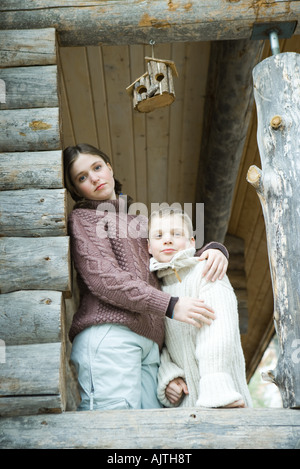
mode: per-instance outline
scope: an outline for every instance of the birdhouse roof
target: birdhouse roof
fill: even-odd
[[[130,95],[132,95],[133,90],[135,83],[136,83],[143,77],[144,77],[148,75],[148,72],[146,72],[138,78],[131,84],[126,88],[127,93]]]
[[[146,62],[153,61],[154,61],[158,62],[163,63],[171,67],[173,75],[177,77],[178,77],[178,74],[174,61],[162,59],[158,59],[153,57],[145,57]]]

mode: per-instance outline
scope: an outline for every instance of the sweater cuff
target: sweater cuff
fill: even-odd
[[[221,251],[227,259],[228,261],[229,257],[229,253],[226,247],[222,244],[218,242],[213,241],[207,244],[199,250],[197,250],[196,255],[196,256],[200,256],[203,252],[209,249],[217,249]]]
[[[195,406],[206,407],[223,407],[234,402],[238,400],[243,399],[242,395],[236,391],[231,375],[227,373],[223,372],[217,372],[219,373],[214,373],[203,376],[200,380],[199,392],[199,396]]]
[[[176,304],[179,299],[179,297],[171,297],[166,313],[166,316],[171,319],[173,318],[173,311]]]
[[[171,381],[179,377],[185,380],[185,375],[183,371],[173,363],[169,362],[167,369],[165,366],[163,372],[162,372],[160,368],[158,375],[157,396],[161,404],[165,407],[176,407],[180,405],[182,399],[176,404],[172,404],[167,398],[165,392],[168,385]]]

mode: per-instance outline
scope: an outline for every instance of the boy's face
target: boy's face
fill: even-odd
[[[195,245],[194,238],[190,238],[187,227],[185,225],[184,221],[180,215],[172,215],[170,216],[160,217],[158,216],[154,217],[151,222],[151,227],[149,233],[148,248],[149,252],[157,261],[165,263],[169,262],[177,252],[186,249]]]

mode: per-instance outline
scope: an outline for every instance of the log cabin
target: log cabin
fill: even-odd
[[[265,81],[270,80],[267,102],[276,102],[281,89],[270,71],[263,80],[257,68],[273,57],[269,33],[275,30],[279,40],[280,57],[293,54],[291,88],[286,88],[287,100],[262,119],[271,119],[277,114],[285,123],[287,143],[293,137],[299,149],[299,122],[300,1],[252,0],[146,1],[132,0],[106,1],[2,0],[0,8],[0,141],[1,190],[0,239],[0,448],[187,448],[297,448],[300,440],[299,335],[299,286],[296,267],[287,269],[292,259],[297,260],[299,238],[288,227],[289,219],[275,215],[282,212],[282,203],[276,208],[272,191],[264,194],[261,171],[265,151],[264,123],[259,121],[257,100],[264,95]],[[115,172],[122,183],[124,192],[151,209],[153,203],[204,204],[204,241],[215,240],[225,244],[230,254],[228,274],[238,298],[241,338],[246,361],[247,379],[251,378],[276,329],[284,352],[289,344],[276,381],[283,394],[284,409],[170,409],[139,411],[76,412],[78,397],[76,379],[69,361],[70,347],[68,331],[78,300],[75,272],[70,258],[67,219],[72,203],[63,183],[62,151],[66,146],[86,142],[100,148],[111,156]],[[126,88],[145,72],[145,58],[154,53],[156,58],[173,61],[179,76],[174,78],[175,100],[170,105],[145,113],[135,111]],[[291,246],[287,259],[275,257],[280,246],[277,226],[285,241],[284,247]],[[297,164],[290,166],[295,186],[297,182]],[[291,205],[297,213],[297,197],[292,189]],[[278,297],[278,289],[287,289],[286,297]],[[291,120],[286,118],[289,97]],[[288,294],[294,298],[292,305],[287,302]],[[294,159],[300,151],[292,148]],[[285,147],[278,145],[282,156]],[[292,342],[286,339],[293,331]]]

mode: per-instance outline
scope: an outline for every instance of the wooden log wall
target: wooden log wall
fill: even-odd
[[[5,95],[0,104],[0,168],[2,176],[0,183],[0,261],[1,265],[0,282],[0,338],[5,347],[5,359],[0,362],[0,416],[31,415],[43,412],[60,412],[66,409],[67,402],[66,379],[69,374],[66,345],[64,296],[70,292],[71,286],[69,243],[66,227],[67,198],[63,183],[60,131],[58,74],[56,54],[56,33],[54,29],[0,32],[0,78],[5,84]]]

